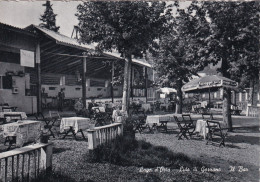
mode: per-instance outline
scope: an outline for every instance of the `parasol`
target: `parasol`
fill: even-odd
[[[157,92],[169,94],[172,93],[176,93],[177,92],[176,89],[165,87],[163,88],[161,88],[155,91]]]

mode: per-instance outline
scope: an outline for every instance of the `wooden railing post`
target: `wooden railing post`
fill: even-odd
[[[118,133],[119,135],[123,135],[123,124],[122,124],[118,126],[119,130],[118,128]]]
[[[88,146],[89,150],[91,150],[95,149],[97,145],[96,138],[96,131],[94,130],[87,130],[88,134],[87,133],[88,137]]]
[[[51,171],[52,169],[52,162],[53,146],[51,145],[49,145],[43,148],[41,148],[40,159],[40,169],[42,170]]]

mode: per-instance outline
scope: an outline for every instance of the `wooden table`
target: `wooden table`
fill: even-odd
[[[83,133],[83,130],[91,128],[90,127],[90,118],[76,117],[70,117],[66,118],[62,118],[61,120],[60,127],[60,133],[65,132],[63,139],[71,132],[76,140],[77,140],[76,135],[76,133],[81,132],[82,135],[84,139],[86,139]]]
[[[2,126],[3,130],[3,137],[7,138],[8,137],[16,138],[15,144],[17,145],[15,146],[22,147],[25,143],[32,142],[36,142],[37,139],[39,139],[41,131],[41,122],[39,121],[27,120],[23,120],[21,121],[20,121],[13,123],[6,124]],[[10,145],[10,142],[9,143]]]
[[[161,127],[165,129],[167,133],[167,124],[170,120],[171,122],[171,118],[170,116],[158,115],[149,115],[151,116],[147,116],[146,120],[146,124],[150,126],[151,126],[152,129],[158,129],[156,128]]]

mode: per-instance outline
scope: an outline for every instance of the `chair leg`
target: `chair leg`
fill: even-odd
[[[86,139],[82,130],[83,129],[78,130],[81,132],[83,138],[86,140]]]

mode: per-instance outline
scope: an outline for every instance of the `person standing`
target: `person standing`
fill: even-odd
[[[58,111],[64,112],[63,111],[64,101],[65,97],[64,88],[61,88],[60,92],[58,94]]]

